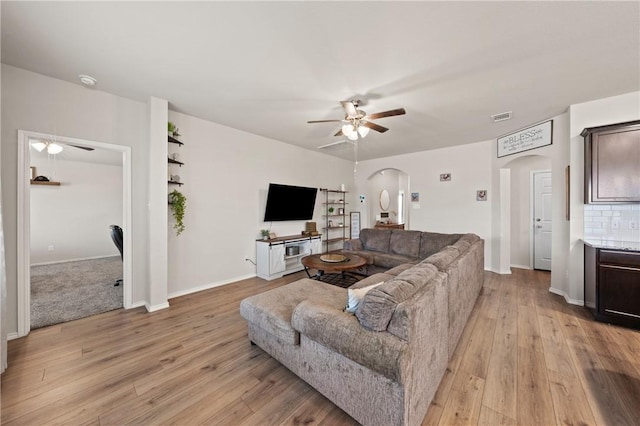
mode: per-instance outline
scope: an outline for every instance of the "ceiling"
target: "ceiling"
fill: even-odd
[[[375,121],[391,130],[383,134],[372,132],[357,144],[358,161],[488,140],[565,112],[568,105],[640,90],[640,2],[150,2],[26,2],[2,1],[2,63],[79,84],[78,74],[90,74],[99,81],[96,89],[145,102],[150,95],[169,100],[170,109],[249,132],[310,149],[341,139],[334,137],[337,123],[307,124],[307,120],[338,119],[345,117],[338,101],[360,99],[362,109],[370,113],[404,107],[408,114]],[[346,144],[321,152],[354,160],[354,146]],[[491,123],[490,114],[514,111],[511,121]]]

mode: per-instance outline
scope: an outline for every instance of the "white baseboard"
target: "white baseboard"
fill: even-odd
[[[54,261],[49,262],[33,263],[32,262],[31,266],[40,266],[56,264],[72,262],[76,261],[91,260],[121,256],[118,254],[114,255],[105,255],[89,257],[71,259]]]
[[[7,340],[13,340],[18,338],[19,336],[17,332],[7,333]]]
[[[584,300],[572,299],[571,299],[565,291],[559,290],[552,287],[550,287],[548,292],[559,295],[563,297],[564,297],[565,301],[570,304],[580,306],[584,306]]]
[[[529,270],[531,270],[534,269],[527,265],[528,266],[523,265],[511,264],[511,267],[514,268]]]
[[[125,310],[132,309],[140,307],[145,307],[147,306],[146,302],[142,301],[140,301],[124,307]]]
[[[145,303],[144,307],[145,306],[148,312],[153,312],[164,309],[169,308],[169,304],[168,302],[164,302],[156,305],[151,306]]]
[[[502,271],[501,270],[485,269],[485,271],[487,271],[495,273],[502,275],[509,275],[512,273],[510,269]]]
[[[225,285],[239,281],[256,277],[256,273],[243,276],[237,277],[230,279],[207,284],[200,286],[184,290],[169,293],[168,298],[169,299],[186,295],[202,291],[221,286]]]

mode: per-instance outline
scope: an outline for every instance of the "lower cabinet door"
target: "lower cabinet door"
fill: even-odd
[[[640,321],[640,269],[636,268],[601,264],[599,268],[599,312],[603,314],[612,315],[627,319]]]
[[[270,271],[269,271],[271,275],[285,271],[285,249],[284,243],[271,245],[270,250],[269,262],[270,264]]]

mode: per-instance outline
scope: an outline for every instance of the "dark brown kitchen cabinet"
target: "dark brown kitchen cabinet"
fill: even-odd
[[[584,138],[585,148],[585,204],[635,203],[640,202],[640,120],[629,122],[597,127],[585,128],[581,134]]]
[[[598,248],[585,244],[585,305],[592,313],[597,320],[640,329],[640,252],[627,251]]]

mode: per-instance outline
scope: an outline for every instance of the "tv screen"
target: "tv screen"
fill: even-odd
[[[270,183],[268,192],[264,220],[266,222],[279,221],[307,220],[312,219],[314,210],[317,192],[317,188],[302,187]]]

